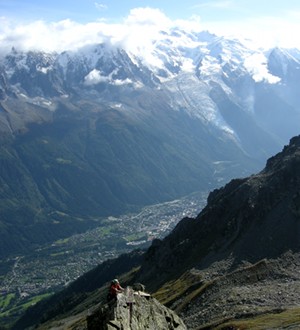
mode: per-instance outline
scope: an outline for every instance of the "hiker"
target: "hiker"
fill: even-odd
[[[107,295],[108,301],[114,300],[118,299],[117,298],[118,293],[120,293],[124,291],[124,288],[122,288],[118,280],[119,279],[114,279],[111,283],[109,290],[108,297]]]

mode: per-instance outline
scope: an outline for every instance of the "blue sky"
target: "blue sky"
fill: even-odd
[[[130,32],[146,26],[153,30],[177,25],[196,28],[227,36],[255,39],[259,46],[268,46],[277,45],[285,47],[300,47],[300,37],[298,31],[300,31],[300,0],[187,0],[183,1],[169,0],[62,0],[0,0],[0,51],[17,45],[21,48],[28,49],[40,46],[42,49],[49,50],[55,49],[62,50],[63,45],[69,49],[83,45],[87,42],[96,42],[105,36],[113,40],[124,37],[128,38]],[[145,39],[145,34],[141,37]]]
[[[40,19],[47,21],[59,21],[67,18],[78,22],[85,23],[103,18],[116,22],[121,20],[128,15],[131,9],[141,7],[146,7],[157,8],[163,11],[166,15],[172,19],[187,19],[193,15],[199,15],[204,22],[213,21],[220,21],[237,20],[262,17],[281,17],[288,16],[289,12],[300,12],[300,0],[187,0],[183,1],[169,0],[100,0],[96,1],[92,0],[0,0],[0,15],[21,21],[28,21]]]

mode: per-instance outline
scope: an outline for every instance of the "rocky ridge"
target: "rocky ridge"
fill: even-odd
[[[101,329],[106,330],[116,329],[121,330],[125,329],[136,330],[140,329],[159,330],[172,329],[185,330],[186,327],[181,319],[171,310],[162,305],[154,298],[149,295],[142,292],[135,292],[135,294],[130,297],[126,294],[119,294],[117,302],[113,305],[106,305],[94,311],[91,315],[87,317],[87,329],[92,330]]]
[[[118,293],[117,300],[104,304],[98,304],[78,315],[54,322],[54,323],[42,325],[36,329],[42,330],[59,329],[94,330],[98,329],[107,330],[139,330],[143,329],[156,330],[185,330],[187,329],[182,320],[178,317],[176,313],[164,306],[149,294],[142,291],[133,291],[131,287],[127,287],[124,293]]]

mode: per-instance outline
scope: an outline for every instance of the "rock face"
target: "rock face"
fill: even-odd
[[[123,294],[119,294],[116,302],[110,303],[100,307],[87,317],[87,330],[94,330],[98,329],[109,330],[117,329],[122,330],[140,330],[144,329],[155,330],[162,330],[171,329],[183,330],[187,329],[182,320],[172,311],[161,304],[154,298],[149,295],[142,292],[133,293],[133,291],[128,291]]]

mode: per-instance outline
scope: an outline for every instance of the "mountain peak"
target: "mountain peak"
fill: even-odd
[[[293,163],[299,164],[300,160],[300,135],[292,138],[287,146],[285,146],[281,152],[274,156],[268,159],[266,166],[265,172],[271,172],[278,171],[278,169],[286,170],[287,171],[291,170],[291,167]],[[293,171],[292,175],[296,174]],[[294,170],[297,170],[296,166]]]

